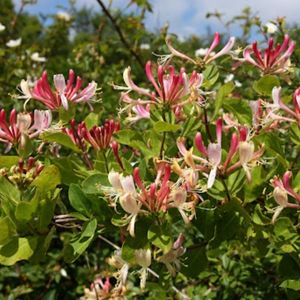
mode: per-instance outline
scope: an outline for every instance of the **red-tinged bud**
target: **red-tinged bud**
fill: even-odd
[[[18,164],[19,172],[22,173],[23,173],[24,164],[24,160],[23,159],[19,159]]]
[[[124,168],[123,164],[119,155],[119,146],[117,142],[115,141],[114,140],[111,144],[111,147],[113,151],[113,153],[115,157],[115,158],[122,170],[124,170]]]
[[[197,133],[194,140],[196,147],[198,150],[200,152],[207,157],[208,155],[207,150],[203,143],[202,137],[200,132],[197,132]]]
[[[173,249],[175,249],[175,250],[181,247],[182,247],[183,244],[185,240],[185,237],[184,236],[181,232],[176,240],[173,245]]]
[[[27,161],[27,169],[29,170],[33,167],[35,163],[35,159],[33,157],[29,157]]]
[[[137,166],[133,171],[133,177],[136,184],[141,190],[145,190],[144,184],[143,183],[140,177],[139,169]]]
[[[220,146],[221,145],[222,137],[222,125],[223,121],[222,118],[218,118],[216,122],[216,130],[217,142]]]
[[[224,168],[226,171],[227,166],[228,166],[232,159],[232,158],[237,151],[238,149],[239,140],[237,134],[235,133],[233,133],[231,139],[230,150],[229,148],[228,154],[226,160],[224,164]]]
[[[247,132],[248,134],[247,128],[243,127],[242,126],[239,130],[240,140],[242,142],[246,141],[247,137]]]

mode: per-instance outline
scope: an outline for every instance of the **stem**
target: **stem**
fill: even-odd
[[[166,137],[166,132],[163,133],[162,141],[160,149],[160,153],[159,156],[161,160],[162,158],[164,145]]]
[[[224,178],[221,177],[221,181],[226,193],[227,199],[229,202],[231,199],[230,194],[227,186],[225,182]]]
[[[112,16],[110,12],[101,0],[96,0],[101,7],[105,15],[108,17],[116,31],[119,36],[121,41],[127,49],[129,49],[130,52],[135,58],[141,67],[143,70],[144,68],[144,64],[140,57],[139,56],[133,49],[128,41],[126,40],[124,35],[120,27],[117,23],[116,19]]]
[[[109,173],[108,163],[107,158],[105,152],[105,150],[102,150],[102,152],[105,164],[106,172]]]
[[[90,171],[91,170],[93,169],[93,164],[89,157],[87,152],[83,152],[83,160],[86,165]]]
[[[207,134],[208,137],[211,143],[213,142],[212,136],[210,132],[208,121],[207,112],[205,108],[206,107],[203,107],[204,117],[204,122]]]

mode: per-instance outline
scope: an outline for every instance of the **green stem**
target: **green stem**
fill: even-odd
[[[108,163],[107,158],[105,152],[105,150],[103,150],[102,153],[104,160],[105,164],[106,172],[109,173]]]
[[[225,182],[224,178],[221,177],[221,181],[226,193],[227,199],[229,202],[231,199],[230,194],[227,186]]]

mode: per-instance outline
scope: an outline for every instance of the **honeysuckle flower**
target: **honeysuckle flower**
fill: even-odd
[[[149,249],[136,249],[134,255],[135,253],[135,259],[136,263],[142,267],[141,271],[140,272],[140,285],[141,289],[144,289],[146,284],[147,274],[147,269],[151,264],[151,250]]]
[[[126,87],[120,87],[116,86],[114,88],[126,90],[127,92],[122,94],[121,98],[123,102],[127,103],[128,105],[125,109],[136,107],[140,105],[144,107],[143,113],[146,113],[145,109],[149,108],[149,104],[158,104],[167,105],[175,110],[187,103],[198,101],[200,93],[200,87],[203,80],[203,75],[194,71],[189,78],[182,67],[177,75],[175,72],[175,68],[172,66],[165,67],[161,65],[158,65],[157,70],[157,81],[154,77],[152,64],[149,60],[146,64],[146,74],[149,80],[152,84],[155,90],[155,91],[139,87],[134,83],[131,77],[131,69],[129,67],[124,70],[123,76]],[[136,100],[130,97],[128,93],[133,91],[144,97],[147,99],[140,99]],[[142,111],[136,111],[141,115]]]
[[[32,52],[31,58],[30,56],[31,60],[32,60],[36,62],[46,62],[47,59],[45,57],[41,57],[38,52],[34,52],[33,54]]]
[[[4,31],[6,27],[1,23],[0,24],[0,32]]]
[[[19,39],[13,40],[9,40],[6,44],[6,46],[10,48],[14,48],[20,46],[22,42],[22,40],[20,37]]]
[[[224,47],[220,50],[216,52],[212,51],[220,44],[220,35],[217,31],[214,35],[213,41],[208,49],[201,49],[197,52],[198,56],[204,56],[200,63],[203,65],[211,63],[214,60],[224,55],[229,54],[233,47],[235,43],[235,39],[234,37],[230,37],[228,41]],[[179,57],[183,59],[191,62],[194,64],[198,65],[199,63],[199,62],[182,53],[174,48],[171,43],[171,39],[167,37],[166,42],[166,43],[171,53],[171,55],[165,56],[167,57],[163,60],[169,60],[172,56]]]
[[[82,80],[78,75],[75,82],[75,74],[73,70],[69,70],[69,78],[66,83],[63,75],[61,74],[54,75],[53,79],[55,88],[55,90],[51,89],[48,80],[48,76],[46,71],[43,72],[42,76],[36,83],[33,89],[28,90],[28,86],[24,80],[23,82],[23,86],[21,85],[22,92],[27,96],[31,95],[31,98],[41,102],[45,105],[52,110],[56,110],[62,107],[67,110],[69,105],[69,102],[74,103],[86,103],[92,108],[90,103],[96,92],[97,85],[94,81],[88,84],[88,86],[81,90]]]
[[[278,28],[274,23],[270,22],[266,22],[268,23],[264,24],[264,27],[267,33],[272,34],[273,34],[278,31]]]
[[[276,176],[271,180],[271,184],[272,184],[274,188],[273,192],[273,196],[276,202],[279,206],[276,208],[272,219],[273,224],[276,220],[278,216],[284,208],[289,208],[300,209],[300,195],[296,193],[292,187],[290,181],[291,183],[292,174],[290,171],[286,171],[281,179]],[[289,203],[288,196],[289,195],[295,200],[299,203],[298,204],[290,202]]]
[[[112,292],[112,286],[108,277],[107,276],[104,282],[100,277],[96,279],[95,279],[93,283],[91,284],[90,289],[86,288],[84,290],[84,295],[79,299],[82,300],[102,300],[107,299],[113,296],[111,292]]]
[[[292,102],[294,107],[294,111],[286,105],[282,100],[280,95],[281,91],[281,87],[274,87],[272,91],[272,94],[273,104],[269,105],[270,111],[271,112],[273,117],[278,117],[276,118],[281,119],[284,121],[288,121],[292,122],[297,121],[300,125],[300,88],[297,88],[293,94],[293,100]],[[284,111],[288,114],[288,115],[292,117],[292,119],[276,115],[275,112],[280,109]]]
[[[101,188],[105,194],[109,196],[111,206],[116,207],[116,203],[119,202],[121,207],[128,215],[129,224],[128,229],[130,234],[134,237],[134,226],[137,216],[142,213],[152,212],[156,212],[160,211],[165,212],[170,208],[177,208],[186,224],[192,219],[195,214],[195,201],[189,201],[183,182],[179,180],[180,181],[174,183],[170,181],[171,167],[166,163],[161,163],[158,168],[155,182],[145,185],[140,177],[139,168],[134,168],[133,175],[126,176],[114,171],[109,172],[108,177],[111,187],[103,187]]]
[[[268,48],[261,52],[258,48],[257,42],[254,42],[252,45],[245,48],[243,54],[245,60],[251,64],[257,67],[265,74],[274,74],[283,73],[289,70],[290,62],[290,57],[294,50],[295,46],[295,42],[290,39],[288,35],[285,35],[282,44],[278,44],[274,48],[274,41],[271,37],[268,42]]]
[[[186,250],[183,246],[184,241],[185,239],[183,234],[180,234],[177,239],[173,244],[172,249],[168,252],[159,257],[158,257],[157,261],[164,263],[172,276],[175,276],[177,271],[180,269],[180,258],[186,251]]]
[[[0,112],[0,141],[7,144],[7,150],[11,149],[11,146],[19,143],[23,143],[25,137],[32,139],[39,135],[40,133],[49,128],[52,120],[51,113],[50,111],[43,111],[35,110],[33,116],[28,113],[21,113],[17,114],[15,108],[10,112],[9,124],[6,119],[6,114],[4,108]]]
[[[86,129],[86,126],[84,122],[82,122],[78,124],[75,123],[77,122],[73,119],[69,122],[71,127],[72,128],[69,128],[63,127],[61,130],[70,137],[73,143],[80,149],[84,152],[85,150],[86,152],[86,147],[85,140],[82,133],[83,129]]]
[[[133,106],[131,110],[136,115],[134,115],[128,114],[130,115],[126,118],[130,123],[134,123],[142,119],[150,119],[150,104],[146,104],[148,105],[137,105]]]

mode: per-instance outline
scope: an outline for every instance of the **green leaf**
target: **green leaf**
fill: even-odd
[[[287,217],[281,217],[277,219],[276,222],[274,226],[274,232],[277,238],[278,238],[281,240],[287,240],[292,239],[292,238],[297,236],[297,234],[296,230],[293,225],[293,224],[289,218]]]
[[[35,212],[37,208],[37,202],[28,202],[23,201],[19,202],[16,208],[15,215],[16,219],[21,222],[28,222],[32,219]]]
[[[10,201],[16,204],[20,201],[20,191],[4,177],[0,177],[0,198],[1,202],[6,202]]]
[[[30,185],[33,186],[37,188],[44,193],[55,189],[61,182],[61,178],[59,170],[56,166],[52,165],[49,165],[44,168],[38,177],[36,177],[34,181]]]
[[[192,248],[187,250],[186,254],[183,257],[184,264],[181,270],[182,273],[188,277],[197,278],[201,272],[205,271],[208,265],[208,261],[206,253],[206,248],[204,247],[198,247],[196,248]]]
[[[100,194],[101,192],[101,185],[106,186],[110,186],[107,175],[105,174],[94,174],[86,178],[82,183],[82,189],[84,193],[89,194]]]
[[[217,80],[218,80],[219,76],[219,72],[217,66],[213,65],[208,65],[205,69],[203,73],[204,78],[204,82],[202,86],[206,88],[208,88],[214,85]]]
[[[173,124],[168,123],[163,121],[157,121],[159,122],[155,122],[154,126],[153,126],[155,131],[159,133],[168,132],[175,132],[181,128],[181,125]]]
[[[74,262],[88,247],[92,241],[94,237],[97,227],[97,221],[96,219],[92,219],[92,220],[86,223],[85,224],[83,228],[81,233],[78,234],[71,239],[69,244],[66,246],[64,256],[66,261],[69,262]]]
[[[284,281],[280,284],[281,289],[282,288],[290,289],[296,291],[300,291],[300,280],[286,280]]]
[[[170,229],[167,224],[167,223],[162,224],[164,225],[158,225],[154,224],[150,226],[147,236],[150,242],[159,248],[165,253],[167,253],[172,247],[173,241]]]
[[[68,194],[70,203],[73,208],[77,211],[83,214],[88,216],[90,215],[91,207],[89,201],[89,200],[85,195],[81,189],[79,185],[75,184],[71,184],[69,188]]]
[[[267,75],[257,80],[259,81],[255,81],[253,85],[253,89],[259,94],[265,96],[271,96],[272,92],[272,89],[275,87],[279,87],[280,85],[279,78],[273,75]]]
[[[213,118],[214,118],[218,115],[219,111],[222,106],[224,98],[227,96],[234,90],[235,86],[233,82],[231,81],[227,83],[220,87],[220,89],[218,90],[215,102],[215,108]]]
[[[18,164],[18,162],[20,158],[17,156],[0,156],[0,168],[9,168],[13,166],[14,165]]]
[[[81,150],[76,146],[68,135],[62,132],[55,131],[57,132],[49,131],[45,131],[39,136],[45,141],[50,142],[54,142],[59,144],[76,152],[80,152]]]
[[[252,125],[252,112],[250,107],[246,100],[232,98],[228,98],[223,101],[223,106],[226,110],[227,111],[234,114],[238,120],[241,125]]]
[[[90,129],[94,126],[97,125],[98,125],[99,121],[99,114],[92,112],[90,113],[89,113],[87,117],[84,120],[85,123],[87,128]]]
[[[10,266],[21,260],[28,260],[32,255],[37,245],[37,237],[13,237],[9,242],[2,246],[0,246],[0,264]]]
[[[5,217],[0,219],[0,242],[1,246],[3,244],[16,233],[15,231],[15,227],[13,223],[8,216]]]

